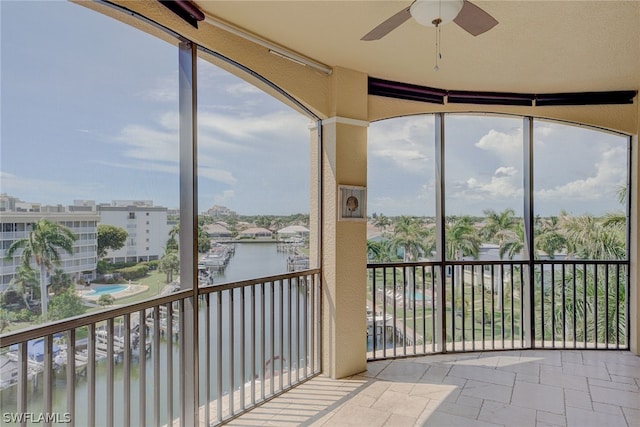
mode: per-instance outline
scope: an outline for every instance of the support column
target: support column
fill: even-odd
[[[631,182],[629,198],[631,203],[630,212],[630,236],[629,243],[630,265],[629,286],[630,290],[629,299],[629,314],[628,323],[630,339],[630,348],[633,353],[640,356],[640,274],[639,270],[640,266],[639,260],[640,254],[640,216],[638,212],[639,207],[640,189],[640,149],[639,145],[640,141],[638,134],[632,137],[631,146]],[[639,124],[640,122],[640,112],[639,114]]]
[[[340,208],[339,185],[366,186],[367,182],[367,75],[349,70],[335,69],[333,75],[333,116],[322,121],[322,204],[321,208],[322,228],[322,252],[321,263],[322,269],[323,303],[323,352],[322,371],[333,378],[343,378],[366,370],[366,218],[361,221],[339,221],[338,214]]]
[[[198,290],[197,275],[197,164],[196,81],[197,76],[196,71],[197,50],[195,45],[189,42],[180,42],[179,47],[179,98],[180,120],[180,242],[180,290],[192,290],[193,294],[191,298],[184,301],[184,309],[180,314],[180,389],[181,393],[180,412],[181,425],[185,426],[198,425],[198,343],[197,294]]]

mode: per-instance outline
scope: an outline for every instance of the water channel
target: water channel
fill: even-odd
[[[254,348],[255,366],[251,369],[250,356],[245,357],[245,371],[243,376],[237,361],[234,367],[234,389],[238,389],[244,380],[249,382],[252,374],[258,377],[269,374],[270,366],[266,371],[262,365],[261,343],[264,338],[265,359],[274,365],[276,370],[296,365],[296,360],[302,360],[304,351],[298,344],[298,329],[303,330],[303,307],[305,296],[293,283],[283,285],[278,284],[255,288],[254,342],[251,338],[251,289],[245,289],[245,322],[244,344],[246,349]],[[164,336],[160,339],[159,354],[160,376],[154,377],[154,352],[147,356],[145,364],[145,393],[146,425],[154,425],[156,421],[153,414],[155,381],[159,381],[159,425],[165,425],[170,417],[175,420],[180,414],[179,373],[180,350],[175,338],[171,347]],[[216,275],[214,283],[230,282],[287,273],[287,254],[277,251],[277,245],[268,243],[239,243],[224,272]],[[104,359],[96,362],[95,406],[97,426],[105,425],[107,413],[107,364]],[[213,308],[218,302],[219,294],[211,294],[209,303],[212,307],[209,320],[211,345],[209,357],[211,373],[210,398],[215,399],[218,393],[216,369],[218,362],[216,338],[218,327],[218,321]],[[75,390],[75,426],[88,425],[87,415],[90,395],[86,376],[77,375]],[[131,425],[139,425],[140,360],[133,356],[129,375]],[[125,374],[122,363],[114,363],[114,425],[123,425]],[[65,414],[67,406],[67,391],[66,374],[64,368],[53,377],[52,412]],[[29,380],[27,412],[38,414],[43,411],[43,400],[42,373],[35,380]],[[224,326],[221,330],[222,354],[222,394],[230,393],[229,355],[230,341],[228,330]],[[13,386],[1,392],[1,413],[8,413],[17,411],[17,387]],[[205,389],[204,371],[205,345],[200,345],[199,357],[201,365],[200,386],[200,405],[204,405]],[[200,323],[200,343],[205,343],[206,305],[202,298],[199,311]],[[240,325],[241,290],[234,290],[234,325]],[[223,326],[229,319],[229,292],[225,292],[221,298]],[[235,326],[233,341],[236,361],[240,352],[241,334],[239,326]],[[172,396],[168,395],[167,381],[172,378]],[[262,292],[264,292],[264,324],[262,320]],[[271,350],[272,334],[275,348]],[[174,318],[174,325],[179,320]],[[261,388],[258,381],[256,388]]]

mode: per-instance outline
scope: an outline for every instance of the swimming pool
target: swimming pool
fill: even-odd
[[[423,295],[421,292],[417,291],[415,293],[415,300],[418,301],[423,301],[428,302],[430,303],[432,299],[430,295],[426,294]]]
[[[86,296],[99,296],[107,294],[115,294],[124,291],[129,287],[126,285],[98,285],[100,286],[84,294]]]

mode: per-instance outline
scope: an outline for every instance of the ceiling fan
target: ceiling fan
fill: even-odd
[[[364,41],[379,40],[413,17],[420,25],[439,27],[443,24],[453,21],[466,31],[476,37],[497,25],[498,21],[482,9],[469,1],[465,0],[414,0],[410,5],[387,19],[361,38]]]

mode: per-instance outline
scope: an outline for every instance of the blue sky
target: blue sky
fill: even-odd
[[[178,175],[177,47],[75,4],[59,1],[29,2],[1,0],[1,102],[0,191],[33,202],[71,204],[74,199],[93,199],[101,203],[117,199],[152,199],[156,204],[173,208],[179,206]],[[225,205],[241,214],[287,214],[309,211],[309,119],[239,79],[204,61],[199,61],[199,195],[201,212],[214,204]],[[626,180],[626,140],[618,136],[539,121],[536,126],[536,210],[543,215],[558,214],[561,208],[575,214],[589,212],[599,214],[619,208],[614,191]],[[488,208],[499,210],[509,207],[522,213],[522,119],[490,116],[448,116],[446,132],[447,214],[479,213]],[[373,123],[369,129],[368,213],[434,215],[434,130],[433,117],[416,116]]]

